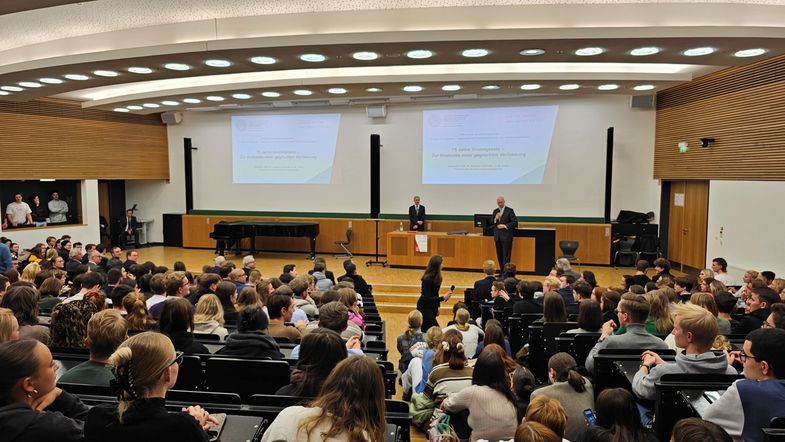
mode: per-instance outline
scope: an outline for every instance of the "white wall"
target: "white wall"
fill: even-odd
[[[84,225],[70,225],[59,227],[51,227],[32,229],[15,230],[15,229],[6,230],[3,234],[9,237],[15,242],[19,243],[21,248],[27,249],[38,243],[44,243],[47,236],[61,237],[66,234],[71,235],[73,241],[85,243],[98,243],[100,239],[100,233],[98,201],[98,180],[86,180],[81,183],[82,218]]]
[[[652,179],[655,120],[655,112],[629,108],[629,96],[598,95],[506,100],[487,100],[437,105],[389,105],[387,119],[380,121],[367,118],[363,107],[328,108],[324,110],[304,109],[298,113],[341,112],[341,118],[333,182],[328,185],[288,185],[232,184],[230,113],[185,112],[183,124],[168,126],[171,182],[151,181],[126,182],[127,205],[139,204],[141,217],[156,220],[149,228],[149,241],[162,242],[162,213],[177,213],[185,210],[182,159],[183,138],[190,137],[198,150],[194,152],[194,209],[221,210],[366,213],[369,209],[369,134],[380,134],[382,142],[382,213],[405,213],[412,195],[419,194],[431,214],[468,215],[493,209],[496,195],[502,194],[521,216],[602,217],[605,169],[605,140],[607,127],[615,127],[614,175],[611,210],[613,216],[621,209],[656,212],[659,204],[659,185]],[[559,110],[552,146],[557,158],[557,184],[500,186],[492,185],[453,186],[421,184],[422,152],[422,109],[543,105],[558,104]],[[277,113],[295,113],[288,109]]]
[[[785,192],[785,182],[737,181],[711,181],[709,192],[707,255],[706,260],[709,264],[714,257],[723,257],[729,262],[729,272],[739,279],[745,270],[749,269],[774,271],[779,278],[785,275],[785,237],[781,234],[785,211],[781,205]]]

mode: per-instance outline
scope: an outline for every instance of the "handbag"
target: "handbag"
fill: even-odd
[[[434,411],[427,434],[429,438],[429,442],[460,442],[460,440],[452,427],[450,423],[450,415],[439,409]]]
[[[409,406],[409,412],[412,417],[412,423],[417,426],[423,429],[427,427],[433,415],[435,404],[428,396],[423,393],[413,393]]]

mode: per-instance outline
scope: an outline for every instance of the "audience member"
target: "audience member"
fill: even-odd
[[[0,432],[5,440],[17,442],[38,442],[42,441],[75,442],[84,440],[83,423],[89,409],[77,397],[55,387],[56,373],[59,368],[46,345],[36,340],[24,339],[0,344],[0,423]]]
[[[114,378],[109,360],[110,356],[127,337],[128,326],[126,321],[117,310],[104,310],[93,315],[88,322],[87,329],[87,337],[84,344],[90,351],[90,356],[88,360],[68,370],[59,378],[57,382],[76,384],[84,384],[108,387]]]
[[[762,326],[764,328],[770,328],[785,329],[785,303],[777,303],[772,305],[771,309],[771,313],[768,317],[766,321]]]
[[[764,286],[751,289],[751,294],[748,298],[745,305],[745,316],[740,320],[736,330],[737,333],[748,333],[761,327],[771,313],[770,307],[774,304],[780,302],[779,295],[772,289]]]
[[[333,279],[327,276],[326,265],[324,259],[318,262],[315,258],[314,262],[314,266],[313,271],[309,272],[316,280],[316,289],[322,292],[326,291],[333,287],[334,283]]]
[[[319,395],[307,407],[299,406],[288,407],[280,412],[262,437],[262,442],[285,441],[295,441],[320,442],[325,440],[372,441],[383,441],[386,428],[384,380],[377,364],[369,358],[347,358],[338,364],[324,383]]]
[[[6,215],[7,223],[3,223],[3,226],[14,227],[20,227],[33,224],[32,211],[29,205],[23,201],[23,196],[19,193],[14,193],[14,202],[8,203],[6,210]]]
[[[606,441],[613,442],[631,441],[640,442],[657,442],[657,438],[643,427],[640,420],[640,414],[636,403],[631,393],[621,388],[604,389],[598,396],[595,403],[596,425],[589,427],[584,440],[588,442],[602,442]]]
[[[11,309],[18,322],[20,339],[35,339],[47,345],[50,343],[50,328],[43,325],[39,325],[38,312],[38,301],[39,297],[38,292],[35,288],[25,285],[19,285],[22,283],[16,283],[10,287],[0,301],[0,307]]]
[[[525,416],[536,382],[535,376],[533,374],[529,369],[523,366],[520,366],[513,371],[512,378],[512,387],[516,398],[517,416],[516,422],[520,422]]]
[[[513,315],[519,315],[527,313],[543,313],[543,306],[542,299],[534,299],[535,292],[542,291],[542,285],[538,282],[530,282],[522,281],[518,283],[517,290],[521,299],[516,302],[513,308]]]
[[[471,430],[470,441],[476,441],[481,439],[490,440],[499,440],[512,438],[515,434],[517,418],[516,401],[511,389],[503,358],[499,353],[487,351],[480,355],[472,372],[471,386],[454,393],[448,394],[441,405],[442,409],[451,413],[455,413],[467,410],[469,414],[468,419],[468,424]]]
[[[572,285],[577,281],[576,277],[570,274],[564,274],[559,277],[560,285],[558,292],[562,297],[566,306],[573,304],[575,304],[575,299],[573,295],[573,290]]]
[[[99,290],[104,281],[104,280],[100,273],[89,272],[80,276],[81,286],[79,291],[62,301],[64,303],[70,303],[70,302],[83,300],[86,293]]]
[[[580,440],[586,428],[583,411],[594,408],[594,392],[591,382],[582,376],[577,370],[577,364],[573,357],[566,353],[561,352],[551,357],[548,362],[548,379],[552,385],[535,390],[530,397],[533,399],[543,395],[556,400],[563,406],[567,419],[567,426],[564,437],[570,440]]]
[[[17,340],[20,339],[19,332],[19,326],[18,321],[14,315],[12,310],[0,307],[0,343]]]
[[[642,259],[637,261],[635,266],[636,272],[632,277],[633,284],[643,286],[645,287],[651,280],[646,273],[649,266],[649,262]]]
[[[474,358],[477,353],[478,342],[484,337],[484,331],[477,326],[469,323],[470,316],[468,310],[461,308],[456,313],[456,323],[443,329],[443,333],[450,329],[454,329],[460,332],[463,338],[464,352],[467,358]]]
[[[228,334],[228,330],[224,326],[225,322],[223,309],[219,299],[213,294],[208,293],[200,297],[196,306],[196,310],[194,318],[194,334],[210,334],[217,335],[221,341],[225,340]]]
[[[398,365],[400,373],[405,373],[413,356],[410,350],[417,343],[426,341],[421,330],[423,319],[422,314],[417,310],[411,310],[407,317],[408,328],[403,334],[397,337],[396,344],[400,357]]]
[[[553,291],[544,293],[543,304],[543,313],[542,322],[567,322],[568,317],[567,315],[564,297],[558,293]]]
[[[159,321],[159,328],[161,332],[169,337],[176,350],[189,355],[194,354],[209,354],[208,349],[202,344],[194,340],[192,332],[194,328],[194,317],[193,306],[185,299],[180,297],[168,298],[163,304]]]
[[[484,348],[492,344],[496,344],[503,348],[510,357],[512,353],[509,341],[505,336],[501,323],[498,320],[492,319],[485,324],[483,341],[478,344],[476,354],[481,354]]]
[[[528,407],[524,418],[524,422],[536,422],[540,423],[554,432],[561,441],[565,436],[565,432],[567,427],[567,416],[565,411],[560,402],[547,396],[543,395],[538,397],[532,397]]]
[[[439,327],[433,325],[425,334],[425,342],[416,344],[409,350],[412,354],[413,358],[410,362],[406,371],[401,374],[401,381],[405,398],[413,393],[421,393],[424,391],[428,376],[431,370],[436,349],[440,346],[443,338],[443,333]]]
[[[569,334],[588,333],[596,333],[600,331],[604,321],[601,309],[599,303],[592,299],[582,301],[580,304],[577,321],[578,327],[564,332]]]
[[[495,261],[491,260],[486,260],[483,264],[483,272],[485,273],[485,277],[474,282],[472,297],[472,301],[483,302],[491,301],[491,288],[492,284],[495,280]]]
[[[712,260],[711,268],[714,273],[714,279],[715,279],[721,282],[726,286],[733,286],[737,284],[737,281],[727,273],[728,262],[724,258],[718,257]]]
[[[308,293],[309,287],[308,276],[306,275],[296,277],[288,284],[294,294],[293,298],[295,302],[295,306],[305,312],[310,317],[318,316],[318,310],[314,301],[310,298]],[[356,302],[356,297],[353,298]]]
[[[146,332],[130,337],[109,357],[117,379],[119,404],[100,404],[91,409],[85,423],[85,441],[95,441],[138,442],[140,438],[150,441],[208,441],[205,430],[218,421],[199,406],[184,407],[181,412],[168,412],[165,406],[165,398],[167,391],[175,386],[183,353],[176,352],[171,342],[162,334]],[[167,300],[167,304],[187,300]]]
[[[92,315],[99,311],[95,303],[88,300],[83,300],[59,304],[52,309],[50,328],[51,337],[49,345],[53,347],[76,348],[85,348],[85,340],[87,336],[87,325]]]
[[[208,294],[215,294],[218,285],[221,281],[219,274],[209,273],[204,273],[199,276],[197,291],[187,297],[195,306],[197,304],[201,296]]]
[[[362,313],[359,304],[359,302],[355,293],[352,289],[346,288],[338,288],[338,294],[340,295],[340,299],[349,310],[349,321],[353,323],[363,331],[366,327],[365,322],[361,314]]]
[[[782,416],[785,409],[785,354],[782,350],[785,346],[785,330],[765,328],[754,330],[747,335],[741,351],[730,354],[729,361],[733,362],[738,361],[742,363],[745,379],[737,380],[715,401],[703,412],[702,418],[720,426],[735,440],[758,442],[765,440],[761,429],[768,426],[772,418]]]
[[[559,436],[552,430],[540,423],[535,421],[523,421],[518,427],[515,434],[514,442],[562,442],[563,438]]]
[[[282,395],[306,397],[317,397],[325,381],[338,363],[347,358],[347,350],[339,334],[332,330],[321,327],[303,336],[299,350],[298,361],[290,376],[290,384],[279,389],[275,394]]]
[[[237,332],[227,335],[225,346],[218,351],[217,354],[232,356],[239,356],[260,358],[283,359],[284,355],[280,351],[280,347],[276,342],[266,331],[268,327],[269,320],[260,306],[249,306],[241,309],[239,313],[238,325]]]
[[[664,277],[668,277],[671,281],[673,278],[673,276],[670,272],[671,267],[671,263],[667,259],[661,258],[655,259],[653,264],[656,272],[655,274],[651,279],[653,282],[660,283],[660,279]]]
[[[443,339],[435,354],[433,361],[433,367],[429,374],[424,393],[438,407],[446,396],[451,393],[456,393],[471,385],[473,369],[467,365],[467,360],[464,350],[461,333],[456,330],[447,330],[443,335]]]
[[[291,321],[295,308],[295,304],[291,296],[280,294],[274,294],[268,299],[267,310],[269,317],[269,323],[268,332],[270,336],[289,339],[292,342],[299,343],[307,324],[301,321],[296,321],[294,326],[287,325],[284,323]]]
[[[590,352],[586,360],[585,367],[590,373],[594,373],[594,357],[602,348],[623,348],[628,349],[632,348],[646,350],[667,348],[667,344],[661,339],[646,332],[644,325],[649,313],[649,304],[643,295],[624,294],[618,306],[618,317],[621,326],[626,328],[626,333],[621,335],[614,335],[613,331],[617,327],[613,321],[607,321],[602,328],[602,333],[597,343]]]
[[[361,295],[366,295],[371,293],[371,292],[367,283],[363,277],[357,273],[357,268],[355,264],[350,260],[352,259],[348,259],[343,262],[343,266],[346,273],[339,278],[339,281],[349,277],[354,284],[354,291]]]
[[[59,192],[52,192],[51,197],[52,199],[47,203],[47,207],[49,211],[50,224],[63,223],[67,222],[67,217],[69,210],[68,204],[64,201],[60,199]]]
[[[134,291],[125,295],[122,299],[121,303],[123,308],[126,312],[125,318],[128,323],[128,329],[136,331],[146,331],[155,328],[155,322],[150,315],[145,302],[144,297],[139,291]]]
[[[717,319],[718,331],[718,335],[726,335],[731,334],[732,330],[731,324],[729,320],[719,316],[720,313],[714,297],[710,293],[700,292],[691,294],[690,303],[702,307],[712,313],[713,316]]]
[[[130,250],[126,252],[126,259],[123,263],[122,267],[127,271],[129,271],[132,265],[137,265],[139,258],[139,253],[135,250]]]
[[[673,428],[671,442],[733,442],[733,439],[720,426],[702,419],[693,417],[679,420]]]

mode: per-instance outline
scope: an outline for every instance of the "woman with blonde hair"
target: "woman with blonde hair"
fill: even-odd
[[[150,315],[143,295],[137,291],[129,293],[122,298],[122,305],[127,314],[126,314],[125,318],[127,322],[129,330],[141,331],[150,330],[155,324],[155,322]]]
[[[423,319],[422,314],[417,310],[411,310],[407,316],[408,328],[403,334],[397,337],[397,348],[400,354],[399,365],[400,372],[403,373],[407,368],[413,356],[410,350],[412,346],[419,342],[424,342],[424,338],[423,334],[420,330],[422,325]]]
[[[459,331],[463,336],[466,358],[471,358],[475,357],[479,341],[484,337],[484,331],[477,326],[469,323],[470,317],[469,311],[463,308],[461,308],[456,311],[455,319],[456,323],[443,329],[443,332],[452,329]]]
[[[17,340],[19,339],[19,324],[11,309],[4,308],[0,308],[0,343]]]
[[[662,290],[655,290],[644,295],[650,303],[650,309],[649,318],[647,321],[647,331],[650,327],[648,325],[651,321],[654,325],[654,331],[648,331],[653,334],[664,336],[670,334],[673,329],[673,320],[670,311],[670,301],[666,293]]]
[[[547,293],[551,291],[557,291],[561,288],[561,284],[559,279],[553,276],[547,276],[544,280],[542,284],[543,290],[543,294]]]
[[[223,309],[219,299],[213,294],[204,294],[198,301],[196,307],[196,312],[194,318],[194,334],[211,334],[218,335],[223,342],[226,338],[228,331],[224,326],[225,322]]]
[[[38,263],[29,263],[23,270],[19,279],[21,281],[29,282],[35,284],[35,280],[36,276],[40,273],[42,269]]]
[[[307,407],[299,406],[288,407],[281,411],[263,435],[262,442],[283,441],[296,441],[321,442],[329,440],[339,440],[353,442],[383,442],[386,428],[384,379],[376,363],[368,357],[350,357],[338,363],[324,383],[320,393]]]
[[[729,320],[724,318],[719,318],[719,310],[713,295],[709,293],[698,292],[692,294],[690,298],[690,303],[702,307],[710,312],[717,318],[718,330],[719,335],[726,335],[731,333],[731,325]]]
[[[176,353],[171,341],[161,333],[145,332],[133,336],[121,344],[108,360],[112,364],[118,388],[118,404],[100,404],[91,409],[85,423],[85,441],[138,441],[141,434],[148,441],[207,441],[205,430],[217,421],[199,406],[184,407],[181,412],[168,412],[165,406],[166,392],[176,384],[183,353]]]

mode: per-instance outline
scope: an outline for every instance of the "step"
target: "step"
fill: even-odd
[[[420,293],[421,288],[420,284],[380,284],[372,284],[374,297],[378,292],[389,293]],[[462,296],[465,288],[471,288],[471,286],[455,286],[454,294]],[[448,290],[450,286],[441,286],[440,293]]]
[[[381,303],[377,302],[377,308],[380,314],[387,313],[399,313],[406,314],[411,311],[416,309],[416,305],[396,303]],[[440,313],[439,318],[446,317],[452,318],[452,308],[449,306],[445,306],[443,303],[440,309]]]
[[[409,293],[374,293],[374,299],[376,303],[394,303],[415,306],[420,296],[419,294]],[[453,295],[449,300],[443,302],[442,305],[449,305],[450,307],[456,303],[463,301],[463,295]]]

